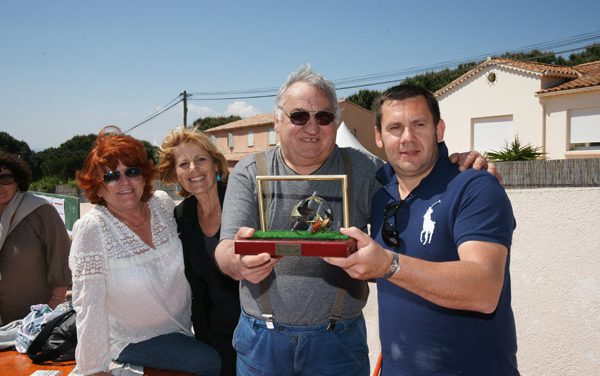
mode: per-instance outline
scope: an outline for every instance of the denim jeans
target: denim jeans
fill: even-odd
[[[193,337],[180,333],[171,333],[162,335],[137,343],[130,344],[123,349],[116,360],[118,363],[127,363],[165,370],[182,371],[204,376],[218,376],[220,372],[220,359],[218,353],[211,347]]]
[[[269,375],[278,376],[295,375],[326,376],[369,376],[369,369],[368,348],[366,338],[366,329],[363,315],[351,320],[338,321],[333,330],[327,331],[327,324],[308,326],[292,326],[275,324],[275,329],[267,329],[264,321],[247,315],[242,312],[239,322],[234,334],[233,344],[238,354],[237,361],[237,376],[265,376]]]

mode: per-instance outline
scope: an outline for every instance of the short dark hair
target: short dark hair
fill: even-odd
[[[434,125],[438,124],[441,118],[438,101],[431,92],[419,86],[408,84],[402,84],[390,88],[383,92],[376,100],[374,106],[374,110],[376,118],[376,126],[379,131],[381,131],[382,110],[381,111],[383,105],[386,101],[399,100],[399,101],[419,96],[423,96],[425,98],[433,118]]]
[[[12,174],[17,185],[18,191],[26,192],[29,188],[30,184],[32,180],[32,173],[29,164],[18,156],[14,154],[3,151],[0,150],[0,168],[4,168],[9,170]]]

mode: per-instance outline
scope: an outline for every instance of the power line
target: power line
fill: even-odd
[[[396,78],[387,80],[363,83],[359,83],[352,85],[340,86],[341,81],[334,81],[336,90],[343,90],[357,88],[361,88],[386,84],[396,83],[400,80],[412,75],[422,74],[426,72],[452,68],[460,64],[465,64],[480,61],[491,55],[480,55],[475,58],[470,58],[466,60],[444,62],[429,66],[409,68],[389,74],[381,74],[376,78],[383,78],[387,76]],[[265,94],[267,95],[253,96],[246,95],[236,96],[205,98],[194,98],[189,100],[200,101],[211,101],[230,100],[249,99],[275,97],[277,94]],[[523,60],[528,61],[545,56],[558,55],[565,53],[579,51],[585,49],[585,46],[576,48],[540,54]],[[348,83],[365,81],[357,79],[352,79],[342,80],[342,82]],[[241,95],[244,91],[239,91]],[[230,92],[221,92],[225,94]]]
[[[512,53],[519,53],[543,48],[548,49],[563,47],[567,45],[587,43],[600,39],[600,31],[597,31],[569,37],[564,39],[538,43],[518,48],[511,51],[491,52],[474,56],[464,59],[458,59],[437,63],[433,65],[401,69],[394,71],[342,79],[333,81],[339,84],[354,82],[361,80],[373,79],[398,75],[399,74],[408,74],[417,73],[425,71],[430,71],[452,67],[464,63],[483,60],[488,57],[501,55],[507,52]]]
[[[386,83],[395,82],[389,80],[392,77],[398,77],[403,78],[407,76],[425,72],[451,68],[461,64],[480,61],[490,56],[496,56],[501,55],[507,52],[512,53],[519,53],[529,51],[536,49],[552,49],[576,44],[591,43],[589,42],[600,40],[600,30],[588,33],[580,34],[562,39],[532,44],[515,49],[511,51],[499,51],[476,55],[465,59],[458,59],[441,62],[432,65],[412,67],[391,71],[347,78],[335,79],[333,82],[338,90],[344,89],[361,87],[360,85],[356,85],[340,87],[340,85],[344,85],[368,81],[363,86],[373,86]],[[194,96],[214,96],[218,98],[205,98],[201,100],[220,100],[243,99],[249,99],[276,96],[271,94],[278,91],[278,87],[272,87],[270,88],[260,88],[240,90],[195,92],[189,93]],[[264,93],[270,94],[263,96],[254,96],[249,94]],[[376,82],[368,82],[374,80],[380,80],[386,78],[387,80]],[[585,46],[580,48],[569,51],[574,51],[585,48]],[[236,94],[241,94],[242,96],[232,96]],[[555,54],[565,53],[562,51]]]
[[[181,97],[181,94],[179,94],[165,105],[158,109],[153,113],[146,118],[135,125],[128,129],[124,132],[125,134],[130,132],[131,131],[148,122],[156,117],[172,108],[183,100],[179,97]]]
[[[405,74],[405,75],[397,79],[367,83],[341,87],[336,86],[336,90],[342,90],[346,89],[367,87],[372,86],[376,86],[384,84],[396,83],[400,80],[405,78],[410,74]],[[576,48],[559,51],[545,53],[534,56],[520,60],[523,61],[529,61],[534,60],[541,57],[555,55],[559,55],[565,53],[579,51],[586,48],[578,47],[580,48]],[[426,68],[418,70],[416,69],[408,73],[413,75],[420,74],[430,71],[435,71],[435,69]],[[446,69],[452,67],[456,65],[450,65],[448,66],[442,66],[438,69]],[[477,62],[477,60],[473,60],[469,61],[464,61],[459,64],[464,64],[472,62]]]
[[[210,101],[225,100],[246,99],[252,99],[263,98],[274,97],[277,95],[275,94],[265,94],[267,95],[246,96],[232,97],[228,97],[208,98],[200,98],[195,99],[193,98],[187,100],[200,101]]]
[[[459,65],[482,61],[490,56],[498,56],[507,53],[517,54],[534,50],[550,50],[568,46],[581,46],[559,51],[543,53],[535,57],[528,58],[523,60],[530,60],[548,55],[556,55],[583,50],[588,47],[590,43],[600,41],[600,30],[572,36],[562,39],[537,43],[524,46],[510,51],[496,52],[481,54],[464,59],[457,59],[436,63],[432,65],[404,68],[397,70],[332,80],[337,90],[342,90],[360,88],[396,83],[409,76],[445,69],[453,68]],[[196,101],[212,101],[254,99],[275,97],[279,87],[264,87],[259,88],[196,92],[186,93],[187,100]],[[182,93],[146,118],[127,130],[125,134],[146,123],[175,106],[182,101]]]

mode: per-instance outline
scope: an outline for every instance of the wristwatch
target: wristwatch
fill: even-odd
[[[383,277],[384,279],[388,279],[394,275],[399,269],[400,268],[399,261],[399,257],[398,253],[394,252],[392,252],[392,260],[389,267],[387,272],[386,273]]]

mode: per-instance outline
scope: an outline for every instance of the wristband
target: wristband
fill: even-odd
[[[399,269],[400,268],[399,261],[399,257],[398,253],[394,252],[392,252],[392,260],[389,267],[387,272],[386,273],[383,277],[384,279],[388,279],[394,275]]]

